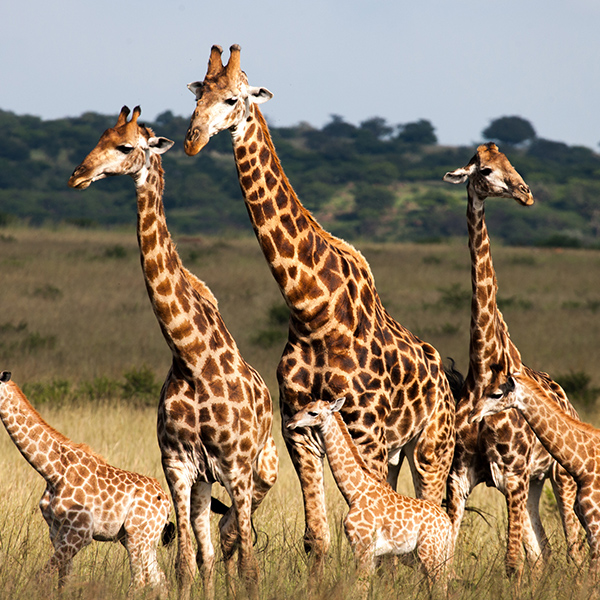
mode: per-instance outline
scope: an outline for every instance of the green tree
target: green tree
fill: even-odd
[[[409,123],[398,126],[399,132],[397,137],[399,141],[410,144],[425,145],[437,144],[437,138],[434,132],[435,130],[430,121],[421,118],[419,121]]]
[[[503,116],[492,121],[488,127],[483,130],[482,134],[485,138],[512,145],[516,145],[535,138],[537,134],[530,122],[518,116]]]

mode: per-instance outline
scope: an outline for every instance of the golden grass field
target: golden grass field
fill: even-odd
[[[122,382],[125,373],[146,368],[160,385],[170,365],[170,353],[151,310],[144,286],[134,231],[0,228],[0,370],[11,370],[16,383],[31,390],[30,399],[50,424],[77,442],[85,442],[114,465],[155,476],[164,484],[155,430],[157,396],[129,402],[117,394],[102,394],[99,382]],[[591,385],[600,386],[598,341],[600,337],[600,251],[506,248],[493,246],[504,317],[526,364],[554,375],[583,371],[591,376]],[[30,599],[45,598],[111,599],[125,597],[129,580],[128,556],[119,544],[95,543],[75,558],[73,576],[61,597],[50,582],[35,578],[51,552],[48,530],[36,505],[45,485],[0,429],[0,598]],[[396,245],[356,244],[370,262],[383,303],[395,318],[437,348],[444,359],[452,356],[463,374],[467,369],[468,351],[470,276],[466,239],[448,245]],[[185,265],[212,288],[226,322],[247,360],[263,374],[277,404],[275,371],[285,338],[285,326],[270,315],[284,304],[254,239],[185,238],[176,240]],[[568,599],[592,597],[594,591],[584,572],[566,562],[563,538],[551,491],[542,496],[542,514],[554,551],[549,568],[534,579],[526,570],[520,587],[504,577],[505,513],[503,497],[495,490],[478,487],[468,503],[485,511],[486,519],[469,512],[462,526],[456,557],[456,577],[451,583],[447,597],[459,599],[515,598]],[[281,438],[278,413],[274,428],[281,461],[279,480],[257,513],[257,551],[263,574],[260,599],[301,598],[308,596],[307,559],[302,548],[303,518],[300,488]],[[315,599],[353,598],[352,557],[341,526],[346,507],[332,479],[328,477],[327,498],[333,542],[322,586],[311,593]],[[429,596],[418,574],[403,567],[389,568],[373,582],[372,598],[423,598]],[[171,586],[170,598],[175,598],[174,546],[159,549],[159,558]],[[78,392],[91,382],[96,384],[93,400],[78,399]],[[413,494],[406,468],[401,475],[400,491]],[[222,570],[218,568],[217,597],[225,597]],[[213,494],[224,499],[223,490],[215,485]],[[65,389],[66,399],[57,398],[56,390]],[[585,417],[598,426],[595,412]],[[55,401],[48,400],[47,390],[53,388]],[[202,598],[201,586],[195,588],[196,597]]]

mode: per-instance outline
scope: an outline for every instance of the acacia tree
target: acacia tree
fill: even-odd
[[[529,121],[518,116],[504,116],[491,121],[490,125],[481,132],[484,138],[512,145],[516,145],[535,138],[537,134]]]

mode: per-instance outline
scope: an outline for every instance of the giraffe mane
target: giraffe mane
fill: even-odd
[[[255,113],[260,126],[264,134],[264,140],[270,151],[272,161],[282,175],[287,185],[290,195],[294,197],[297,201],[299,208],[303,215],[313,228],[317,230],[319,236],[332,246],[355,257],[367,270],[372,279],[373,278],[370,266],[363,254],[351,244],[344,240],[333,235],[326,230],[319,224],[311,213],[300,201],[295,191],[287,178],[283,169],[271,137],[269,131],[268,125],[262,113],[258,107],[254,104]]]

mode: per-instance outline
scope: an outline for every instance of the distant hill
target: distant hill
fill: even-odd
[[[293,127],[271,128],[274,142],[287,175],[304,204],[330,232],[348,239],[369,239],[379,241],[433,241],[466,235],[465,215],[466,195],[464,188],[451,186],[440,181],[445,172],[464,165],[474,153],[474,147],[438,146],[432,125],[425,120],[394,127],[377,117],[355,126],[335,115],[321,130],[304,123]],[[93,186],[84,194],[68,188],[66,182],[75,167],[95,145],[103,131],[115,123],[117,115],[84,114],[79,117],[51,120],[0,111],[0,130],[4,139],[0,147],[0,225],[17,219],[35,226],[65,222],[84,227],[103,227],[136,223],[133,184],[126,178],[109,179]],[[527,210],[502,200],[490,201],[487,211],[492,236],[512,245],[539,245],[585,247],[600,247],[600,155],[589,149],[536,138],[523,147],[500,146],[533,190],[537,203]],[[158,134],[176,141],[173,149],[163,156],[166,181],[165,204],[170,228],[175,232],[225,235],[251,232],[250,225],[238,185],[230,138],[225,132],[215,137],[198,157],[188,158],[183,151],[183,139],[190,120],[167,111],[149,124]]]

